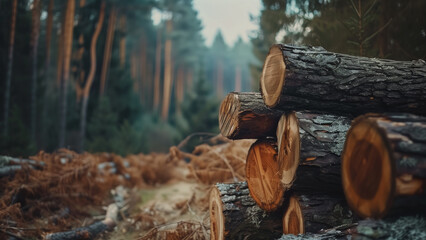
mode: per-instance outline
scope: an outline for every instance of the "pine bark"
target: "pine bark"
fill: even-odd
[[[264,66],[261,81],[261,90],[267,106],[281,108],[287,110],[321,110],[340,114],[342,113],[357,114],[369,112],[407,112],[426,115],[426,64],[424,60],[410,61],[397,61],[382,59],[375,59],[341,54],[329,52],[320,47],[299,47],[287,45],[274,45],[270,50]]]
[[[102,66],[100,80],[101,78],[100,89],[100,96],[101,98],[104,94],[105,89],[107,80],[108,71],[110,63],[112,48],[114,35],[116,18],[116,9],[114,5],[111,9],[109,17],[106,39],[104,53],[104,57]]]
[[[172,84],[172,73],[173,69],[172,62],[172,42],[170,37],[169,35],[165,43],[165,55],[164,78],[163,99],[162,111],[161,116],[163,120],[167,120],[168,119],[170,100],[171,96]],[[166,24],[166,26],[167,34],[171,35],[170,34],[172,30],[172,20],[168,20]]]
[[[61,102],[60,121],[59,144],[60,148],[65,146],[66,125],[67,113],[67,99],[68,85],[70,73],[70,67],[72,47],[74,20],[75,4],[75,0],[68,0],[67,5],[65,17],[64,42],[64,49],[63,71],[61,85]]]
[[[230,139],[259,139],[269,137],[275,137],[278,123],[279,120],[284,111],[268,108],[264,103],[260,93],[250,92],[230,92],[222,102],[219,112],[219,127],[222,135]]]
[[[282,220],[284,209],[279,209],[276,211],[269,213],[259,208],[250,196],[246,182],[234,183],[229,184],[219,183],[215,185],[210,196],[210,211],[211,233],[211,239],[274,239],[282,235]]]
[[[87,118],[87,111],[89,98],[90,94],[90,90],[93,82],[96,71],[96,43],[103,25],[104,18],[105,12],[105,1],[103,0],[100,9],[98,22],[96,26],[95,31],[92,37],[91,43],[90,54],[91,65],[90,69],[83,91],[83,98],[81,111],[80,122],[80,151],[83,151],[85,138]]]
[[[294,112],[282,117],[278,125],[277,133],[278,145],[278,158],[281,165],[280,169],[283,184],[291,186],[296,178],[306,179],[305,187],[323,189],[320,191],[334,191],[336,188],[341,190],[340,170],[341,164],[340,156],[342,152],[347,131],[349,129],[351,118],[344,116],[320,113],[306,112]]]
[[[398,196],[412,196],[413,199],[417,198],[424,199],[426,191],[426,118],[408,114],[368,114],[355,119],[348,133],[342,157],[342,179],[346,197],[351,207],[362,217],[382,218],[395,206]],[[407,208],[411,207],[407,199],[398,208]]]
[[[155,111],[158,111],[158,109],[160,105],[160,90],[161,62],[162,43],[161,34],[161,30],[157,28],[156,48],[155,68],[154,85],[154,102],[153,107]]]
[[[8,57],[8,61],[6,77],[5,91],[4,98],[5,96],[4,107],[4,111],[3,132],[3,136],[6,137],[8,136],[9,113],[9,112],[11,84],[12,75],[13,63],[13,54],[14,50],[15,34],[16,23],[17,7],[17,0],[13,0],[12,5],[12,11],[11,18],[10,31],[9,46]]]

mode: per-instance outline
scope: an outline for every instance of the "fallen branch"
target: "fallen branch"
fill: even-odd
[[[88,239],[92,239],[104,231],[113,229],[115,227],[118,220],[118,215],[119,209],[116,203],[114,203],[109,205],[107,211],[105,219],[103,221],[99,221],[85,227],[81,227],[70,231],[54,233],[46,235],[45,238],[47,240],[67,240]]]

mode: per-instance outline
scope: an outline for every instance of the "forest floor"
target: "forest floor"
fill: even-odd
[[[181,152],[180,147],[171,147],[168,154],[131,155],[124,157],[108,153],[91,154],[87,153],[79,154],[62,148],[54,153],[41,152],[35,156],[30,157],[30,161],[20,163],[20,168],[0,177],[0,239],[43,239],[51,233],[71,231],[77,228],[89,226],[105,219],[106,208],[114,202],[119,208],[117,225],[111,230],[100,234],[94,239],[210,239],[210,228],[208,208],[209,193],[213,183],[240,181],[245,180],[245,159],[252,140],[231,141],[218,136],[211,139],[209,143],[197,146],[192,153]],[[17,163],[3,161],[0,168],[10,167]]]

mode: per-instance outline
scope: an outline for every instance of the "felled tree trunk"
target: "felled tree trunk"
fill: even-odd
[[[246,164],[246,175],[247,183],[250,193],[250,194],[259,207],[267,211],[271,211],[275,210],[282,205],[283,197],[284,193],[287,189],[281,184],[281,175],[279,171],[279,163],[277,160],[277,148],[275,140],[258,140],[251,146],[247,155]]]
[[[240,93],[236,92],[231,92],[226,97],[221,104],[219,112],[219,127],[223,136],[232,139],[258,139],[268,137],[274,137],[279,119],[283,113],[283,111],[268,108],[264,103],[262,97],[259,93],[249,92]]]
[[[339,195],[325,195],[320,193],[316,194],[308,193],[297,197],[295,193],[289,198],[285,204],[286,212],[283,218],[283,230],[285,234],[293,234],[295,235],[309,232],[312,233],[318,233],[322,229],[327,229],[347,224],[351,224],[357,221],[357,217],[350,210],[346,202],[343,194]]]
[[[282,235],[282,219],[284,210],[281,208],[273,212],[266,212],[258,207],[251,197],[246,182],[227,184],[219,183],[211,190],[210,197],[210,204],[209,211],[210,213],[211,239],[274,239]]]
[[[426,185],[426,118],[408,114],[388,114],[384,115],[374,114],[368,114],[355,119],[348,133],[342,157],[342,180],[346,198],[352,209],[362,217],[380,218],[386,215],[393,204],[397,200],[396,196],[422,194],[419,201],[426,203],[425,189]],[[398,209],[412,207],[408,201],[403,201]],[[417,212],[426,210],[426,208],[418,208]]]
[[[303,187],[311,188],[319,188],[328,191],[340,187],[340,157],[345,139],[346,133],[350,125],[350,118],[336,115],[306,112],[293,112],[282,116],[278,124],[277,132],[278,154],[278,161],[280,165],[281,181],[285,188],[290,188],[296,177],[296,171],[297,176],[307,180]],[[337,186],[329,188],[325,186]],[[310,179],[313,182],[309,183]]]
[[[113,229],[116,225],[119,211],[117,204],[109,204],[105,220],[96,222],[88,226],[74,229],[66,232],[62,232],[54,233],[46,235],[45,240],[72,240],[89,239],[93,239],[100,233],[104,232],[104,231]]]
[[[279,44],[271,47],[263,68],[260,84],[262,94],[267,106],[281,108],[287,110],[322,110],[330,112],[356,114],[370,112],[408,112],[426,115],[426,64],[423,60],[411,61],[396,61],[353,56],[329,52],[321,47],[299,47]]]

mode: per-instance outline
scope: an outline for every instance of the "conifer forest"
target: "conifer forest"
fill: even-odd
[[[226,24],[217,29],[211,41],[205,37],[206,22],[198,7],[208,0],[0,0],[0,239],[319,239],[426,239],[426,0],[229,0],[222,8],[236,13],[230,20],[222,11],[211,10],[217,20],[226,20]],[[237,8],[256,3],[259,8],[244,15],[255,28],[231,43],[225,29],[237,23]]]

